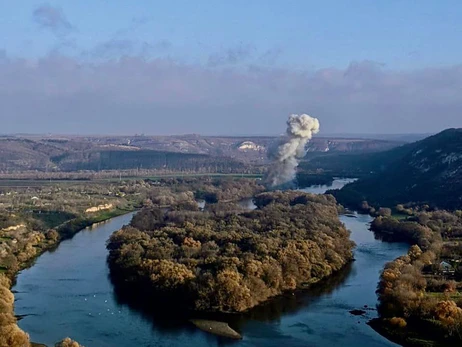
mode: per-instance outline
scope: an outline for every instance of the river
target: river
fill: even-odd
[[[365,323],[376,316],[375,310],[367,310],[366,316],[354,316],[348,312],[353,309],[374,308],[377,300],[375,294],[379,273],[385,263],[406,252],[408,246],[397,243],[387,243],[376,240],[368,228],[372,218],[366,215],[340,216],[351,233],[351,238],[356,242],[355,261],[346,269],[332,278],[317,285],[310,290],[280,297],[243,315],[228,316],[229,324],[244,336],[241,341],[229,341],[200,331],[185,321],[165,317],[165,312],[151,312],[128,303],[115,292],[108,275],[105,244],[111,233],[130,221],[132,215],[125,215],[80,232],[71,239],[62,242],[57,249],[40,256],[32,267],[19,273],[15,287],[15,313],[23,317],[18,323],[20,327],[30,334],[32,340],[52,346],[57,341],[68,335],[87,347],[210,346],[221,346],[229,344],[238,347],[244,346],[331,347],[336,346],[351,347],[360,345],[364,347],[397,346],[378,334]],[[303,190],[321,193],[332,187],[337,188],[348,182],[336,180],[329,186],[319,186]]]

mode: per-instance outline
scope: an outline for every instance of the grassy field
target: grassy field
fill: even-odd
[[[436,298],[440,300],[447,300],[448,298],[454,300],[460,299],[462,296],[462,294],[459,292],[450,293],[436,292],[425,292],[425,296],[433,298]]]
[[[409,217],[409,215],[400,213],[392,213],[392,217],[398,220],[403,220]]]
[[[59,184],[67,184],[71,185],[80,184],[93,184],[123,181],[132,180],[141,180],[146,179],[157,180],[165,178],[174,178],[197,177],[218,177],[245,178],[261,178],[263,174],[230,174],[208,173],[193,174],[181,173],[174,173],[170,174],[164,174],[152,176],[141,176],[121,177],[123,178],[116,177],[92,179],[80,179],[76,180],[68,179],[52,179],[54,180],[46,179],[0,179],[0,187],[16,188],[31,187],[47,186]]]
[[[225,177],[242,178],[240,177],[247,178],[260,178],[264,176],[261,174],[235,174],[205,173],[200,173],[198,174],[172,174],[160,175],[147,177],[145,178],[154,179],[158,179],[174,177],[176,178],[181,177]],[[137,179],[135,176],[133,179]]]
[[[0,179],[0,187],[13,188],[36,187],[56,185],[57,183],[64,184],[87,184],[93,182],[97,183],[97,181],[83,180],[65,180],[67,179],[59,180],[37,179]]]
[[[59,211],[41,211],[41,213],[36,212],[32,213],[34,218],[43,222],[45,227],[48,229],[54,228],[62,224],[71,219],[75,218],[76,216],[70,213]]]

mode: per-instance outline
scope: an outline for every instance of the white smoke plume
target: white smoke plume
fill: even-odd
[[[297,115],[292,113],[287,122],[287,128],[286,133],[287,137],[278,147],[276,151],[273,155],[274,161],[270,168],[264,182],[269,186],[274,187],[282,186],[292,182],[295,178],[296,174],[296,169],[299,163],[299,159],[303,158],[306,153],[305,146],[312,137],[312,135],[319,132],[320,125],[318,119],[305,114]]]

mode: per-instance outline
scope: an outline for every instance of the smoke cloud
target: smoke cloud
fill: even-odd
[[[265,181],[268,186],[275,187],[282,186],[290,183],[295,179],[296,169],[299,163],[299,159],[303,158],[305,154],[305,146],[312,137],[312,135],[319,132],[320,125],[318,119],[305,114],[297,115],[292,113],[287,122],[286,136],[273,155],[274,161],[270,168]]]

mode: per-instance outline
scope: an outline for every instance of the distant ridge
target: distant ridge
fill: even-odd
[[[0,138],[0,171],[15,172],[34,170],[42,171],[111,170],[143,168],[147,169],[194,170],[204,170],[205,167],[242,169],[247,170],[248,165],[263,165],[267,162],[268,150],[278,137],[236,137],[204,136],[193,134],[178,136],[69,136],[54,134],[50,135],[6,136]],[[325,138],[313,138],[307,149],[312,153],[323,153],[377,151],[389,149],[397,146],[401,143],[391,141]],[[249,141],[255,144],[254,148],[241,148],[242,142]]]
[[[45,133],[0,133],[0,137],[38,138],[56,137],[73,138],[115,137],[224,137],[228,138],[255,137],[272,138],[281,136],[285,134],[256,133],[228,134],[206,134],[208,135],[194,133],[176,134],[131,134],[77,134]],[[415,133],[403,134],[399,133],[393,134],[367,133],[323,133],[322,131],[316,136],[323,138],[334,138],[357,139],[371,139],[404,142],[412,142],[420,140],[432,135],[432,133]]]
[[[408,143],[418,141],[433,135],[432,133],[425,133],[395,134],[364,134],[338,133],[336,134],[320,134],[320,137],[326,137],[351,138],[368,139],[381,140],[403,142]]]

